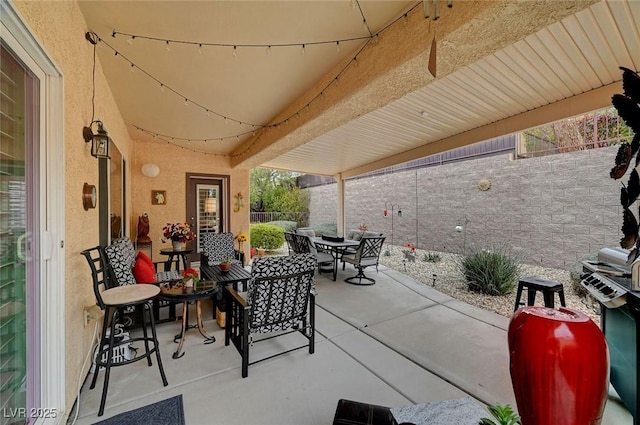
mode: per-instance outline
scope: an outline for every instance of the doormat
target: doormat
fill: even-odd
[[[171,398],[116,415],[99,422],[94,423],[94,425],[136,425],[143,424],[166,425],[185,425],[184,410],[183,406],[182,395],[178,395]]]

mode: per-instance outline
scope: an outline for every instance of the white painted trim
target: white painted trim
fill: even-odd
[[[61,424],[65,422],[65,322],[65,267],[63,243],[65,231],[64,190],[64,97],[62,74],[36,39],[11,2],[4,0],[0,0],[0,34],[3,40],[37,76],[40,80],[41,99],[40,130],[41,149],[40,154],[41,161],[40,182],[41,186],[40,213],[41,233],[39,243],[41,253],[50,252],[49,258],[42,262],[40,271],[41,279],[41,347],[42,351],[41,380],[41,407],[56,410],[56,418],[38,418],[35,424]]]

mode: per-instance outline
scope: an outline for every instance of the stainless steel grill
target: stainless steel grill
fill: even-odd
[[[640,402],[640,378],[638,366],[638,354],[640,350],[640,295],[639,289],[640,269],[640,263],[630,266],[626,265],[629,251],[619,248],[604,248],[598,252],[597,261],[583,261],[583,267],[584,273],[580,284],[590,292],[601,305],[601,327],[608,343],[610,356],[610,379],[611,383],[634,418],[634,425],[638,425],[638,417]]]

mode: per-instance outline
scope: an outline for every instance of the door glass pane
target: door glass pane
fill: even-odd
[[[36,288],[38,284],[34,242],[33,230],[37,228],[37,205],[35,177],[38,169],[37,137],[39,82],[12,55],[4,45],[0,45],[0,242],[0,413],[0,424],[26,423],[26,408],[38,403],[39,378],[32,372],[38,368],[27,368],[27,364],[39,364],[37,341],[39,317],[38,301]]]
[[[218,185],[209,185],[197,184],[197,221],[198,240],[201,241],[201,235],[205,233],[216,232],[220,232],[220,220],[219,216],[220,208],[219,202],[220,188]],[[201,244],[198,242],[198,252],[201,252]]]

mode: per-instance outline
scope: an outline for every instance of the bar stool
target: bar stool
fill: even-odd
[[[526,304],[520,302],[523,289],[527,288],[527,305],[531,306],[534,305],[537,291],[542,291],[545,307],[554,308],[554,294],[557,293],[560,301],[561,306],[566,307],[564,293],[563,284],[556,282],[532,276],[526,276],[519,281],[515,303],[514,311],[517,311],[520,306],[524,306]]]
[[[159,370],[164,387],[168,384],[161,360],[154,319],[151,308],[151,302],[160,293],[160,288],[154,285],[140,284],[117,286],[110,285],[110,279],[109,264],[103,248],[98,246],[82,252],[88,262],[92,272],[94,294],[95,294],[98,306],[105,311],[99,348],[95,361],[95,370],[90,389],[94,389],[100,369],[104,367],[105,375],[98,416],[102,416],[106,400],[111,367],[125,365],[146,358],[149,366],[153,366],[151,356],[155,352]],[[125,310],[133,307],[141,313],[143,336],[115,341],[116,325]],[[114,356],[120,346],[129,344],[136,341],[143,341],[145,346],[145,352],[129,360],[124,356]],[[150,324],[151,336],[148,335],[147,328]],[[146,312],[149,318],[149,324],[146,320]]]

